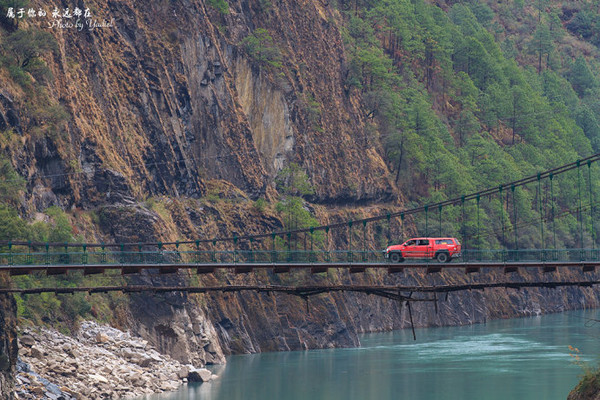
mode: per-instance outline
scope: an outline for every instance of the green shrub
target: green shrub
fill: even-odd
[[[226,0],[208,0],[207,2],[210,6],[218,11],[222,14],[228,14],[229,12],[229,6]]]
[[[263,213],[266,207],[266,203],[265,199],[261,198],[258,198],[254,203],[254,208],[257,212],[262,213]]]
[[[268,31],[262,28],[256,28],[254,32],[245,38],[241,43],[242,46],[249,56],[256,61],[264,65],[278,68],[282,67],[280,50],[275,45],[273,39],[268,32]]]

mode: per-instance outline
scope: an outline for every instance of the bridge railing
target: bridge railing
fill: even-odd
[[[77,253],[64,253],[42,252],[31,252],[27,253],[16,253],[0,254],[0,265],[61,265],[78,264],[86,261],[81,256],[77,258]]]
[[[467,250],[463,251],[462,256],[464,262],[565,262],[588,261],[596,261],[600,260],[600,249],[522,249],[518,250]]]
[[[232,250],[230,251],[93,251],[51,252],[5,253],[0,253],[0,265],[96,265],[100,264],[113,265],[117,264],[142,265],[213,263],[274,263],[278,264],[297,263],[375,263],[384,261],[381,251],[315,251],[293,250],[289,251],[247,250]]]
[[[375,251],[320,251],[288,250],[280,251],[259,250],[253,251],[246,250],[242,251],[222,251],[192,252],[197,263],[209,263],[213,262],[222,263],[275,263],[279,264],[290,263],[330,263],[353,262],[358,263],[362,262],[369,263],[380,262],[384,260],[381,252]]]
[[[383,263],[385,259],[382,251],[370,251],[348,250],[329,251],[279,250],[275,251],[265,250],[189,251],[173,251],[169,250],[155,251],[97,251],[54,252],[0,253],[0,265],[103,265],[117,265],[121,264],[134,265],[159,265],[163,264],[258,263],[284,264],[289,263],[338,263]],[[494,250],[469,250],[462,251],[462,257],[456,261],[468,262],[561,262],[600,261],[600,249],[556,249]],[[405,262],[438,262],[434,259],[420,260],[406,257]]]

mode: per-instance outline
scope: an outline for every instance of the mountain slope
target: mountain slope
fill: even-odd
[[[22,7],[48,11],[46,17],[6,18],[9,2],[2,2],[0,77],[0,130],[1,167],[2,200],[0,240],[137,242],[166,241],[263,233],[372,216],[451,198],[520,178],[588,155],[598,150],[596,56],[593,34],[586,39],[584,11],[593,16],[593,9],[547,1],[539,8],[517,3],[380,0],[354,1],[183,0],[179,2],[89,1],[90,19],[103,25],[90,30],[51,26],[53,8],[65,12],[63,2],[21,1]],[[157,346],[186,360],[219,361],[222,351],[208,351],[207,341],[219,342],[224,353],[358,344],[357,332],[408,327],[406,310],[398,303],[355,296],[325,295],[311,302],[314,311],[307,315],[303,300],[243,294],[224,297],[180,296],[97,299],[81,296],[75,317],[98,317],[135,328]],[[436,315],[425,306],[417,308],[416,324],[454,324],[597,304],[597,295],[585,290],[507,294],[499,290],[480,296],[456,296]],[[481,202],[481,222],[486,234],[477,235],[474,220],[461,227],[458,207],[445,209],[440,231],[458,236],[471,247],[512,247],[514,238],[502,235],[502,218],[509,233],[514,219],[500,200]],[[371,283],[426,282],[430,277],[417,273],[399,277],[380,275],[353,276],[333,272],[325,276],[241,276],[233,274],[205,278],[143,276],[131,279],[147,283],[173,283],[306,282]],[[524,248],[548,246],[539,232],[540,209],[534,186],[516,194],[520,220],[530,223],[518,228]],[[368,229],[368,249],[378,250],[387,242],[386,231],[414,235],[424,232],[425,216]],[[577,218],[570,214],[556,222],[558,246],[579,246]],[[576,179],[563,181],[555,207],[569,211],[577,196]],[[32,321],[57,319],[32,300],[18,299]],[[350,229],[331,233],[316,246],[347,249]],[[74,308],[67,299],[55,299],[65,315]],[[270,249],[270,240],[241,246]],[[442,278],[459,283],[469,278],[453,274]],[[225,250],[232,244],[219,244],[210,249]],[[291,246],[283,237],[275,246]],[[597,216],[584,215],[586,226]],[[302,247],[302,236],[292,244]]]

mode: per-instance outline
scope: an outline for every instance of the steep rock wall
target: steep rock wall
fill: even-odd
[[[5,399],[9,399],[14,386],[13,381],[17,359],[16,304],[12,296],[1,295],[0,298],[0,398]]]
[[[221,180],[241,191],[234,198],[272,197],[274,176],[289,162],[297,162],[305,168],[315,189],[315,202],[351,202],[390,199],[392,191],[385,164],[366,134],[360,99],[344,93],[345,56],[335,9],[316,1],[283,1],[264,10],[260,1],[231,1],[228,14],[222,14],[203,1],[153,2],[92,0],[84,5],[90,8],[94,19],[111,21],[110,27],[87,30],[49,28],[45,19],[22,20],[22,27],[35,26],[54,35],[58,50],[43,56],[53,75],[44,88],[52,104],[62,107],[68,115],[57,134],[43,134],[43,124],[29,116],[30,93],[0,75],[4,88],[2,106],[3,123],[18,130],[20,145],[7,149],[19,173],[27,179],[24,209],[31,215],[53,205],[95,211],[99,217],[99,231],[90,233],[89,239],[108,242],[132,242],[251,233],[283,228],[278,217],[249,210],[242,219],[234,204],[225,211],[197,204],[182,211],[184,222],[174,227],[140,203],[151,195],[182,199],[203,198],[214,180]],[[255,351],[357,344],[355,327],[349,321],[345,306],[328,298],[314,302],[321,311],[287,318],[286,313],[304,304],[251,296],[237,297],[234,306],[218,300],[198,309],[187,296],[132,297],[130,326],[162,350],[172,352],[181,360],[219,362],[220,348],[206,354],[206,340],[218,332],[227,351]],[[268,68],[245,53],[241,42],[259,27],[267,27],[283,59],[281,68]],[[131,278],[132,282],[182,284],[188,276],[158,277],[150,275]],[[65,8],[62,2],[32,0],[30,6],[48,10]],[[202,313],[210,313],[214,328]],[[246,337],[244,344],[236,337]]]
[[[283,91],[275,87],[271,83],[258,68],[253,68],[247,60],[242,57],[238,57],[230,62],[234,67],[234,75],[236,83],[236,87],[241,105],[248,118],[256,145],[266,170],[273,176],[284,167],[286,158],[293,150],[295,141],[294,136],[294,129],[291,119],[291,110],[285,98]]]
[[[69,116],[58,135],[34,135],[35,122],[28,116],[25,92],[2,75],[1,126],[13,126],[19,135],[19,145],[9,149],[14,163],[28,182],[24,208],[29,214],[56,205],[96,210],[100,220],[98,232],[90,232],[89,241],[124,242],[167,241],[270,232],[284,229],[279,215],[254,208],[250,199],[273,195],[273,180],[278,170],[293,160],[304,167],[315,190],[312,201],[325,204],[356,203],[387,200],[397,197],[376,143],[369,135],[360,97],[345,90],[346,61],[336,9],[319,0],[282,0],[265,10],[261,1],[230,1],[229,14],[222,14],[203,1],[145,2],[130,0],[90,0],[88,4],[97,18],[115,19],[113,27],[84,31],[42,28],[52,33],[58,44],[57,53],[43,56],[54,74],[46,89],[53,100],[65,108]],[[358,333],[409,327],[406,307],[390,300],[350,294],[321,295],[308,301],[282,296],[247,293],[205,296],[132,296],[129,326],[159,348],[185,362],[220,362],[223,354],[358,345]],[[597,295],[588,289],[566,290],[544,291],[524,290],[517,292],[499,290],[451,295],[435,309],[431,304],[415,305],[413,317],[416,326],[479,323],[489,317],[504,318],[599,304]],[[202,284],[229,283],[389,283],[408,284],[426,283],[435,278],[419,273],[391,276],[370,273],[354,275],[332,272],[326,275],[221,274],[198,278]],[[281,54],[282,68],[270,68],[252,59],[242,48],[243,39],[260,27],[268,29]],[[182,284],[194,278],[181,273],[166,277],[148,274],[131,277],[131,283]],[[166,218],[141,205],[147,197],[165,197],[174,204]],[[195,201],[208,193],[215,181],[219,181],[219,205]],[[461,274],[442,274],[436,282],[464,282],[469,278]],[[31,5],[44,8],[63,7],[62,2],[33,0]],[[326,223],[338,210],[323,209],[321,222]],[[335,248],[345,248],[342,238]]]
[[[4,96],[10,100],[5,111],[22,136],[23,145],[11,148],[12,158],[19,171],[28,181],[28,209],[40,211],[55,203],[67,208],[74,206],[86,209],[128,198],[142,199],[150,195],[199,197],[205,193],[204,179],[226,179],[254,198],[265,194],[278,170],[291,161],[299,162],[308,172],[318,202],[366,201],[392,198],[392,189],[385,165],[374,142],[368,137],[359,98],[344,93],[345,56],[335,9],[323,6],[320,1],[283,1],[265,11],[254,1],[230,2],[230,13],[221,14],[201,0],[164,3],[140,3],[133,0],[109,1],[90,1],[94,19],[112,21],[111,27],[88,30],[48,28],[45,19],[24,21],[49,32],[56,38],[59,49],[44,56],[54,75],[46,88],[51,103],[64,108],[69,117],[59,125],[59,134],[36,136],[33,131],[43,132],[43,123],[28,117],[28,94],[21,88],[6,81]],[[243,52],[242,40],[262,25],[268,28],[282,57],[282,67],[269,69]],[[61,2],[32,2],[32,6],[45,9],[64,8]]]

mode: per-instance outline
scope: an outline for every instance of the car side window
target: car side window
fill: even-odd
[[[419,240],[419,245],[429,245],[429,240]]]
[[[405,245],[406,246],[413,246],[417,243],[416,242],[415,240],[410,240],[406,242]]]

